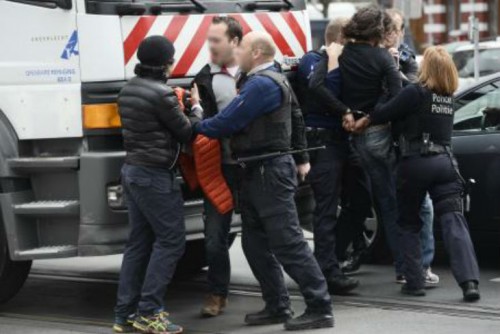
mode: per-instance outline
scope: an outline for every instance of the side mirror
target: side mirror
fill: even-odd
[[[493,128],[500,129],[500,108],[494,108],[486,107],[481,110],[481,111],[483,115],[482,117],[481,124],[481,130],[485,130],[489,128]]]

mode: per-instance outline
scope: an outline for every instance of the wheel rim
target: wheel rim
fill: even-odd
[[[364,224],[363,233],[363,238],[367,249],[371,247],[376,239],[378,227],[378,222],[376,218],[376,215],[373,211],[372,216],[373,217],[369,217],[365,220]]]

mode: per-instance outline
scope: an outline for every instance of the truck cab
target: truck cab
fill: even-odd
[[[140,42],[147,36],[164,35],[174,43],[176,50],[176,61],[169,84],[173,86],[187,86],[195,75],[209,60],[206,39],[207,29],[214,15],[230,15],[239,20],[245,31],[268,30],[278,47],[277,60],[287,68],[292,67],[311,46],[311,33],[304,0],[208,0],[0,0],[0,146],[0,303],[17,294],[29,273],[32,260],[64,257],[105,255],[119,253],[123,250],[128,234],[127,209],[123,199],[120,181],[120,171],[125,155],[123,147],[116,97],[127,80],[134,76],[133,70],[137,60],[136,52]],[[194,267],[202,267],[204,263],[203,244],[202,195],[184,188],[186,228],[188,241],[187,251],[183,261]],[[234,232],[238,227],[238,219],[235,219]]]

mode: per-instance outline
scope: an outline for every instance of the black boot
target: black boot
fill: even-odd
[[[461,289],[462,287],[464,301],[469,302],[471,302],[476,301],[480,299],[480,294],[477,281],[471,280],[472,281],[467,281],[460,284]]]
[[[266,325],[283,323],[292,318],[293,316],[293,311],[290,309],[271,310],[271,309],[266,308],[261,311],[256,313],[251,314],[247,314],[245,318],[245,323],[249,325]]]
[[[354,251],[349,257],[341,269],[343,273],[353,273],[359,270],[360,267],[362,262],[363,252],[361,251]]]
[[[359,281],[355,279],[348,277],[344,275],[339,275],[327,280],[328,288],[330,294],[337,295],[344,295],[359,286]]]
[[[401,292],[406,295],[413,296],[425,296],[426,294],[425,290],[422,288],[412,288],[407,285],[408,284],[403,284],[402,289],[401,287]]]
[[[314,312],[306,310],[302,315],[296,318],[287,320],[285,323],[284,328],[289,331],[293,331],[324,328],[329,328],[334,327],[334,320],[333,316],[331,312],[325,313]]]

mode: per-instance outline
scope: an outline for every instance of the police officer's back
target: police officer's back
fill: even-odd
[[[450,56],[443,47],[430,47],[424,55],[419,83],[407,86],[397,97],[385,104],[378,105],[370,116],[372,125],[398,120],[401,124],[401,132],[399,136],[399,144],[402,158],[399,164],[398,173],[399,182],[398,197],[400,212],[399,224],[402,230],[402,250],[405,263],[405,275],[408,283],[403,286],[402,292],[411,295],[425,295],[421,263],[421,252],[419,234],[422,224],[419,218],[419,208],[428,190],[434,203],[435,214],[442,227],[444,243],[450,256],[452,271],[456,280],[462,286],[465,301],[473,301],[479,299],[478,281],[479,273],[476,257],[463,212],[464,181],[460,175],[457,164],[451,150],[451,139],[454,113],[453,94],[458,85],[458,73]],[[368,124],[369,120],[365,119],[358,122]]]

